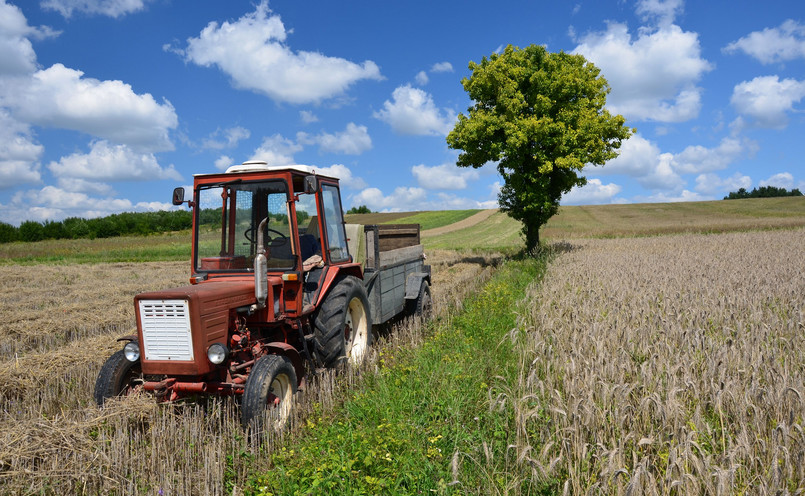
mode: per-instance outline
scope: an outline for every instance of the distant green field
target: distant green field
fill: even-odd
[[[587,237],[643,236],[689,232],[716,232],[805,227],[805,197],[787,197],[701,202],[579,206],[562,207],[541,231],[541,238],[546,241]],[[84,240],[51,240],[32,243],[0,243],[0,264],[15,263],[75,263],[190,260],[190,232],[184,231],[170,234]],[[429,249],[452,249],[466,251],[498,251],[513,253],[523,248],[521,225],[503,213],[497,212],[481,223],[463,229],[423,238],[422,243]],[[386,223],[418,223],[425,230],[446,226],[467,218],[480,211],[476,210],[360,214],[347,216],[347,222],[367,224]]]

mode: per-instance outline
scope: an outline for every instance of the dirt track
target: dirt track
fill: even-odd
[[[486,210],[483,210],[461,221],[441,227],[427,230],[421,232],[421,237],[429,237],[447,233],[466,228],[471,227],[482,222],[500,210],[497,209],[490,209]]]

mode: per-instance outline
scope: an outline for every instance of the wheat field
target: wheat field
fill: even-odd
[[[513,446],[521,477],[553,482],[567,494],[802,494],[805,486],[805,229],[711,235],[683,235],[643,238],[580,240],[555,245],[558,254],[540,285],[532,290],[520,317],[521,380],[494,403],[511,410],[518,428]]]

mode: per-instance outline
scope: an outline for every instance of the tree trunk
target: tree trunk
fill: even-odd
[[[540,245],[539,234],[539,225],[524,224],[524,232],[526,239],[526,250],[531,256],[535,256],[538,254]]]

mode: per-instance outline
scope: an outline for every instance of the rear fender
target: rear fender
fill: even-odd
[[[363,273],[360,264],[344,264],[346,265],[332,266],[328,267],[319,295],[319,302],[323,301],[331,288],[339,277],[346,276],[353,276],[361,280],[363,279]]]
[[[271,353],[287,357],[291,362],[297,377],[297,387],[303,383],[305,376],[305,369],[304,362],[297,349],[287,343],[281,342],[270,342],[265,345],[265,348]]]
[[[406,280],[405,293],[404,299],[409,300],[414,300],[418,297],[422,281],[427,281],[430,285],[430,274],[425,272],[416,272],[408,275]]]

